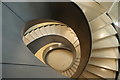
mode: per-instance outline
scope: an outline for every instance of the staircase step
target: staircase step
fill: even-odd
[[[118,71],[118,60],[114,59],[107,59],[95,58],[91,58],[89,62],[89,64],[95,65],[101,67],[106,68],[111,70]]]
[[[119,46],[118,40],[117,40],[116,36],[112,36],[105,38],[95,42],[93,42],[93,49],[99,49],[104,48],[117,47]]]
[[[55,30],[56,28],[55,24],[54,26],[53,24],[51,27],[51,32],[54,34],[56,34]]]
[[[66,32],[63,32],[63,27],[61,25],[57,25],[55,28],[55,33],[58,35],[62,35]]]
[[[97,31],[93,33],[93,41],[95,41],[109,36],[117,34],[117,33],[113,26],[111,25],[105,27],[101,29],[100,29]]]
[[[105,27],[107,25],[111,24],[112,22],[113,21],[109,18],[110,17],[106,15],[106,13],[102,14],[101,16],[90,22],[92,32],[94,32],[99,29]]]
[[[100,80],[104,80],[102,78],[98,76],[87,71],[84,71],[82,75],[86,78],[88,78],[88,80],[92,80],[95,79]]]
[[[47,25],[49,26],[46,26],[44,27],[48,35],[52,34],[51,28],[52,30],[51,26]]]
[[[34,39],[29,33],[25,35],[25,38],[30,41],[29,43],[35,40]]]
[[[43,27],[39,29],[40,31],[40,32],[44,35],[42,36],[47,35],[47,33],[45,27]]]
[[[71,66],[76,69],[78,68],[78,65],[74,64]]]
[[[73,71],[71,72],[74,72],[75,74],[76,70],[74,67],[69,68]]]
[[[81,54],[80,46],[79,44],[76,48],[75,46],[75,49],[77,53],[76,55],[78,59],[79,58],[80,60]]]
[[[74,47],[77,47],[79,44],[80,46],[78,38],[77,41],[75,41],[74,45],[73,43]]]
[[[72,65],[71,69],[75,71],[76,73],[77,67],[74,65]]]
[[[77,66],[79,66],[79,62],[75,62],[73,63]]]
[[[35,33],[40,37],[43,35],[41,31],[38,29],[37,30],[36,28]]]
[[[104,7],[103,7],[99,5],[95,2],[75,2],[77,5],[78,3],[78,5],[82,10],[87,17],[89,21],[93,20],[97,17],[101,15],[101,14],[105,12],[105,11]],[[94,15],[93,16],[93,14],[94,14]]]
[[[26,45],[28,45],[30,42],[27,38],[23,37],[23,40]]]
[[[70,75],[74,75],[75,72],[73,70],[69,69],[69,72],[72,74]]]
[[[109,78],[107,79],[114,78],[115,78],[116,72],[114,71],[109,70],[102,68],[90,65],[88,65],[86,69],[86,70],[90,72],[103,78]]]
[[[30,34],[34,39],[37,39],[39,36],[33,31],[31,31]]]
[[[65,30],[63,31],[65,32],[63,36],[67,39],[73,44],[78,38],[77,37],[74,33],[69,30],[69,28],[68,28]]]
[[[114,47],[116,48],[108,48],[102,49],[92,50],[92,52],[91,57],[100,58],[111,58],[118,59],[119,58],[119,54],[118,47]]]
[[[69,75],[65,72],[60,73],[65,76],[67,76]]]
[[[67,69],[66,73],[68,77],[71,77],[72,76],[68,70]]]

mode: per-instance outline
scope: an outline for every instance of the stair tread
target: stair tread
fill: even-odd
[[[90,65],[88,65],[86,69],[88,71],[99,76],[103,78],[115,78],[116,72],[114,71],[109,70],[102,68]]]
[[[63,36],[69,40],[72,44],[78,39],[76,35],[68,29],[67,29],[63,32],[65,32]]]
[[[40,31],[43,35],[47,35],[46,29],[43,27],[39,29]]]
[[[51,34],[52,34],[51,28],[52,30],[51,26],[47,25],[49,26],[44,27],[48,35]]]
[[[30,41],[26,38],[24,37],[23,36],[23,40],[26,45],[28,45]]]
[[[56,28],[55,24],[54,26],[53,24],[51,27],[51,32],[54,34],[56,34],[55,30]]]
[[[90,79],[91,77],[91,80],[94,79],[98,78],[97,79],[99,78],[99,80],[104,80],[102,78],[98,76],[87,71],[84,71],[82,74],[84,77]]]
[[[84,13],[87,17],[89,21],[90,21],[101,15],[101,13],[105,12],[105,11],[104,7],[103,7],[99,5],[95,3],[97,2],[85,2],[79,3],[81,2],[77,2],[75,3],[79,5],[77,6],[81,6],[80,7],[83,11]],[[93,14],[94,14],[94,15],[93,16]]]
[[[76,47],[75,47],[77,59],[78,57],[80,60],[81,54],[81,50],[80,45]]]
[[[37,30],[36,28],[35,33],[40,37],[43,35],[41,31],[38,29]]]
[[[69,70],[72,76],[73,75],[74,75],[75,72],[70,69]]]
[[[119,54],[118,47],[114,47],[116,48],[111,48],[101,49],[93,50],[91,56],[91,57],[102,58],[113,58],[118,59],[119,58]]]
[[[101,16],[94,20],[90,22],[92,32],[93,32],[101,28],[106,26],[107,25],[112,23],[112,21],[106,14],[107,13],[102,14]],[[96,26],[97,26],[97,27],[96,28]]]
[[[93,49],[107,48],[114,47],[120,46],[119,45],[118,41],[116,37],[117,36],[112,36],[105,38],[95,42],[93,42]]]
[[[93,33],[93,41],[95,41],[109,36],[117,34],[117,33],[113,26],[111,25],[108,26],[103,28]]]
[[[31,34],[30,35],[35,39],[36,39],[40,36],[36,36],[38,35],[33,31],[29,33]]]
[[[67,69],[66,73],[68,77],[71,77],[72,76],[68,70]]]
[[[77,41],[75,41],[74,45],[73,43],[74,47],[76,47],[80,44],[78,38]]]
[[[114,59],[107,59],[95,58],[91,58],[89,62],[89,64],[95,65],[101,67],[106,68],[112,70],[118,71],[118,60]]]
[[[31,43],[34,39],[29,33],[25,35],[25,38],[29,40]]]

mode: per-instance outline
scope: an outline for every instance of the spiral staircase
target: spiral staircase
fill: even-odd
[[[118,34],[116,27],[113,20],[109,14],[109,12],[108,12],[114,3],[104,3],[89,2],[83,3],[85,2],[78,2],[80,3],[76,3],[81,9],[83,11],[84,15],[87,19],[86,19],[89,25],[89,29],[88,32],[90,31],[89,35],[90,39],[85,40],[92,43],[86,43],[86,44],[81,41],[79,35],[84,35],[81,37],[84,37],[87,32],[88,31],[85,32],[84,30],[77,28],[73,28],[76,26],[72,26],[67,23],[54,20],[35,20],[28,22],[25,26],[26,28],[23,35],[23,40],[25,44],[37,58],[45,64],[49,65],[52,68],[61,74],[70,78],[73,78],[89,80],[97,79],[101,80],[110,79],[117,79],[117,78],[119,71],[119,46],[120,46]],[[86,49],[85,46],[90,46],[90,47]],[[78,33],[83,31],[83,34]],[[104,5],[109,4],[109,6],[105,7],[107,6]],[[79,26],[84,28],[86,28],[83,26]],[[82,22],[84,23],[82,24],[88,24],[86,23]],[[86,9],[88,10],[90,11],[86,11]],[[82,47],[84,44],[84,48]],[[88,53],[85,52],[88,51]]]

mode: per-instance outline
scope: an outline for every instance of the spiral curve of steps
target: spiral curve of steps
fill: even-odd
[[[45,26],[43,22],[42,28],[39,24],[38,24],[32,27],[32,28],[36,28],[31,30],[33,31],[29,30],[27,30],[25,34],[27,34],[23,37],[23,41],[24,41],[26,45],[30,44],[31,42],[41,37],[51,35],[57,35],[62,36],[66,38],[72,43],[76,50],[77,54],[76,53],[76,58],[75,58],[73,63],[72,61],[72,66],[68,69],[61,72],[60,73],[66,76],[71,77],[76,71],[78,67],[80,60],[80,54],[79,54],[80,52],[79,47],[80,49],[79,41],[73,30],[69,27],[66,26],[66,25],[58,23],[52,23],[52,24],[48,22],[46,22]],[[43,47],[46,48],[42,50],[40,48],[40,53],[39,52],[34,55],[39,58],[44,64],[45,62],[42,58],[43,55],[42,54],[40,58],[39,55],[41,53],[41,51],[44,52],[44,50],[51,45],[56,44],[61,44],[59,43],[52,43]]]
[[[89,80],[96,79],[100,80],[109,79],[107,80],[112,79],[112,80],[117,79],[116,77],[117,73],[115,72],[119,72],[119,57],[120,59],[119,52],[119,47],[120,45],[118,37],[115,35],[118,35],[117,29],[115,28],[114,23],[111,17],[108,12],[111,7],[112,9],[112,5],[116,4],[113,2],[97,2],[99,3],[93,2],[82,2],[80,3],[75,3],[79,5],[79,6],[84,12],[89,21],[90,26],[92,35],[92,42],[93,42],[91,54],[91,58],[89,60],[88,64],[85,69],[81,76],[88,79]],[[86,5],[88,9],[87,9],[89,13],[85,12],[86,7]],[[106,10],[106,6],[104,4],[108,5],[109,3],[109,8],[108,6]],[[92,15],[93,13],[96,15]],[[98,11],[100,13],[97,13]],[[97,4],[100,3],[99,5]],[[90,9],[90,13],[89,11]],[[95,13],[93,12],[97,12]]]
[[[93,78],[102,80],[107,79],[111,79],[109,78],[115,79],[116,77],[116,72],[120,71],[119,70],[119,66],[118,62],[120,57],[119,56],[119,48],[120,44],[117,37],[115,36],[118,34],[116,29],[115,29],[113,21],[110,16],[106,9],[105,11],[104,5],[103,7],[99,6],[94,2],[88,5],[88,3],[75,3],[79,5],[80,9],[81,8],[88,19],[89,24],[91,29],[92,39],[92,46],[91,55],[88,63],[85,69],[81,75],[80,74],[79,78],[84,78],[88,80],[90,79],[92,80]],[[76,57],[72,61],[70,67],[65,70],[61,71],[57,71],[64,75],[68,77],[72,77],[75,73],[76,72],[79,65],[81,56],[80,43],[77,36],[73,30],[71,28],[64,24],[55,22],[51,23],[47,22],[42,24],[37,24],[28,29],[25,33],[23,37],[23,40],[26,45],[30,44],[30,43],[39,38],[44,36],[53,35],[57,35],[61,36],[65,38],[72,43],[75,49],[76,53]],[[96,10],[97,8],[101,10],[101,13],[92,17],[91,16],[87,14],[91,14],[96,11],[93,11],[91,10],[89,13],[85,12],[85,8],[86,6],[91,7],[96,7],[93,10]],[[42,49],[40,51],[44,52],[45,49],[55,44],[57,45],[60,43],[53,43],[46,46]],[[34,55],[44,63],[46,64],[46,63],[41,57],[37,56],[41,54],[37,53]],[[42,54],[41,56],[43,56]],[[61,64],[63,64],[62,62]],[[56,68],[55,70],[57,70]]]

